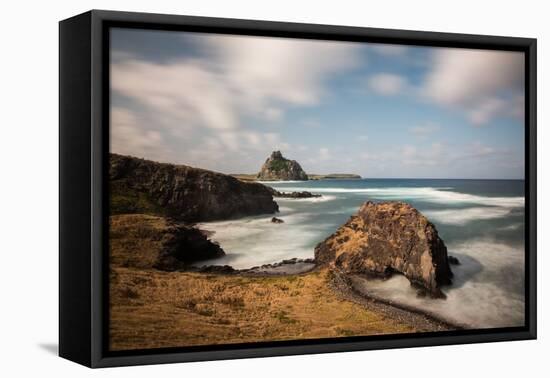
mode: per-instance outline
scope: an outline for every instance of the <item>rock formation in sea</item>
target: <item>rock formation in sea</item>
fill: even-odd
[[[130,213],[142,213],[168,216],[181,221],[193,222],[228,219],[244,216],[276,213],[279,205],[274,201],[271,190],[260,183],[244,182],[230,176],[202,169],[187,166],[162,163],[126,156],[111,154],[109,173],[111,196],[111,214]]]
[[[434,297],[444,297],[440,287],[451,283],[452,274],[449,264],[446,247],[433,224],[417,210],[408,204],[401,202],[390,202],[376,203],[368,201],[361,206],[357,214],[353,216],[333,234],[315,247],[315,259],[317,264],[330,266],[346,274],[369,274],[379,276],[388,276],[394,273],[402,273],[413,285],[423,288]]]
[[[308,180],[308,177],[298,162],[284,158],[280,151],[274,151],[268,159],[266,160],[257,176],[258,180]]]
[[[320,194],[315,194],[308,191],[281,192],[272,188],[270,188],[271,192],[274,197],[285,198],[299,199],[308,198],[318,198],[323,196]]]

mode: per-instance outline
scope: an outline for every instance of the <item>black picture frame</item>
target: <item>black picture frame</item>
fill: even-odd
[[[59,25],[59,169],[60,173],[59,212],[59,356],[90,367],[102,367],[303,354],[519,340],[536,339],[536,67],[536,39],[336,26],[153,14],[93,10],[62,21]],[[427,46],[520,51],[525,53],[525,80],[526,90],[525,113],[525,249],[525,301],[525,327],[484,329],[400,335],[353,337],[330,339],[289,341],[112,352],[107,351],[108,311],[108,240],[108,189],[106,177],[108,171],[109,121],[109,28],[116,27],[220,33],[384,43]]]

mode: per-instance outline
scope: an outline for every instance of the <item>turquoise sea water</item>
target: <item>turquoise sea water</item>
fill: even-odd
[[[398,200],[408,202],[419,210],[435,224],[451,255],[458,257],[462,265],[452,267],[455,274],[454,284],[444,289],[447,300],[420,299],[403,276],[395,276],[388,280],[373,280],[368,282],[369,291],[378,296],[434,313],[450,320],[474,327],[495,327],[523,325],[524,317],[524,180],[470,180],[364,179],[360,180],[327,180],[300,182],[272,182],[264,183],[281,191],[307,191],[322,194],[322,198],[300,199],[276,199],[280,207],[278,217],[284,220],[283,224],[270,223],[271,215],[252,217],[237,220],[204,223],[201,227],[215,232],[212,238],[220,243],[228,256],[206,263],[227,264],[239,269],[274,262],[293,257],[304,258],[312,257],[315,245],[331,234],[342,224],[366,201]]]

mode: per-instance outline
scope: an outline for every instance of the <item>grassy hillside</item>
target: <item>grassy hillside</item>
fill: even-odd
[[[211,275],[198,273],[164,272],[117,267],[111,270],[111,302],[110,345],[113,350],[267,341],[411,332],[417,331],[404,322],[386,317],[357,304],[339,297],[329,286],[330,273],[326,270],[300,275],[260,277],[225,275]]]

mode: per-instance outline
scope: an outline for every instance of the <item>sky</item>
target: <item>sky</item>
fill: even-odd
[[[367,178],[459,178],[524,179],[524,53],[515,52],[377,44],[113,28],[111,32],[111,78],[110,147],[112,152],[164,162],[189,165],[225,173],[256,173],[273,150],[280,150],[286,158],[297,160],[308,174],[355,173]]]

